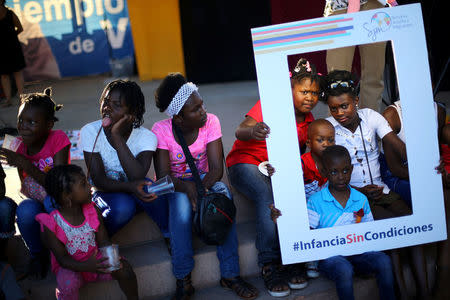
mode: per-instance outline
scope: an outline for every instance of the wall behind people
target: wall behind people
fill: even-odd
[[[270,0],[253,0],[243,1],[237,0],[221,1],[199,0],[185,0],[180,2],[180,9],[183,45],[187,79],[198,83],[231,81],[236,80],[256,80],[256,75],[250,29],[256,27],[270,25]]]
[[[7,0],[6,5],[16,13],[23,24],[24,32],[19,35],[27,66],[24,70],[25,81],[72,76],[78,76],[102,73],[110,71],[110,63],[118,59],[123,60],[127,57],[132,65],[134,51],[126,0],[86,0],[82,1],[74,0]]]

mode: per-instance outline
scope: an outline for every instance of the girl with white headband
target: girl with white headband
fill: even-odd
[[[223,174],[223,153],[220,122],[216,116],[206,112],[202,99],[195,84],[188,82],[179,72],[168,75],[161,83],[155,94],[156,105],[161,112],[165,112],[170,118],[155,123],[152,129],[158,139],[155,163],[155,169],[158,179],[167,175],[172,177],[175,187],[175,192],[161,196],[168,200],[169,206],[169,227],[171,239],[173,273],[177,280],[177,290],[173,299],[190,299],[194,292],[191,280],[191,272],[194,266],[192,243],[192,220],[193,212],[196,208],[197,192],[188,163],[174,131],[173,125],[180,128],[198,169],[205,188],[211,191],[225,194],[231,199],[232,195],[226,185],[220,181]],[[244,299],[253,299],[257,297],[258,293],[257,289],[242,279],[239,274],[238,242],[234,223],[228,237],[224,244],[217,247],[217,255],[220,263],[221,277],[220,283],[223,287],[232,289],[240,297]]]

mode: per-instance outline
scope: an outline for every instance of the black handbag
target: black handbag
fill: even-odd
[[[197,208],[194,214],[193,221],[194,232],[208,245],[222,245],[225,241],[233,224],[236,213],[236,208],[232,199],[221,193],[206,193],[193,158],[188,147],[181,131],[177,126],[173,124],[177,136],[186,158],[186,160],[192,172],[198,196],[197,197]]]

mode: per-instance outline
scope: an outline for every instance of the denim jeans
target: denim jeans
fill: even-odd
[[[270,216],[269,204],[273,204],[273,193],[270,178],[264,175],[258,170],[258,166],[250,164],[237,164],[229,167],[229,173],[231,184],[241,193],[248,198],[253,200],[256,206],[256,222],[257,226],[256,247],[258,251],[258,262],[261,267],[265,264],[273,262],[278,262],[280,259],[280,251],[276,226]]]
[[[48,196],[44,199],[43,203],[37,200],[33,199],[26,199],[21,202],[18,206],[16,211],[17,217],[17,222],[19,230],[29,250],[32,257],[34,257],[38,254],[43,250],[43,246],[40,237],[40,227],[39,223],[35,219],[36,215],[40,213],[49,213],[55,209],[52,198]]]
[[[0,199],[0,239],[6,239],[12,237],[15,233],[15,217],[17,205],[13,200],[7,197],[2,198],[4,199]]]
[[[182,279],[192,271],[194,267],[193,251],[192,244],[192,225],[193,213],[192,206],[188,197],[185,193],[175,192],[174,193],[166,194],[162,196],[169,204],[169,226],[171,239],[172,257],[172,267],[174,276],[178,279]],[[234,223],[224,244],[217,247],[217,255],[220,265],[221,276],[225,278],[231,278],[239,275],[240,271],[239,267],[238,244],[236,228],[236,224]],[[221,193],[232,199],[232,195],[226,185],[221,182],[216,182],[209,190],[212,192]]]
[[[96,192],[109,206],[111,210],[104,219],[104,223],[109,235],[112,236],[116,233],[130,221],[134,217],[137,212],[144,211],[153,219],[160,229],[164,237],[169,237],[168,222],[168,202],[160,197],[151,202],[144,202],[132,195],[127,193]]]
[[[377,279],[380,299],[386,300],[395,299],[394,288],[394,278],[390,259],[385,253],[376,251],[374,252],[368,252],[358,255],[350,256],[346,257],[342,256],[334,256],[326,259],[319,262],[319,269],[322,274],[331,280],[335,281],[337,293],[340,300],[350,300],[354,299],[353,288],[353,275],[354,273],[362,275],[371,274],[375,274]]]
[[[412,208],[411,192],[410,187],[410,182],[407,180],[401,179],[393,175],[388,166],[384,156],[381,152],[379,156],[380,167],[380,171],[383,182],[392,190],[401,196],[401,198],[405,201],[409,208]]]

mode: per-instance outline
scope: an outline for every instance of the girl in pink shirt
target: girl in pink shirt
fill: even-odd
[[[52,271],[56,274],[57,286],[56,295],[59,300],[74,300],[78,299],[79,290],[85,283],[115,279],[119,281],[120,287],[128,299],[138,299],[137,278],[132,268],[126,260],[121,259],[121,264],[119,269],[111,272],[106,270],[111,266],[104,261],[108,258],[102,257],[98,247],[111,245],[100,213],[91,201],[91,188],[81,168],[75,165],[66,165],[53,168],[48,174],[45,181],[45,188],[57,203],[58,209],[53,210],[50,214],[42,213],[37,215],[36,219],[41,225],[42,239],[45,240],[51,252]]]
[[[43,212],[52,210],[51,202],[43,187],[48,171],[57,165],[70,164],[70,142],[66,134],[60,130],[52,130],[54,123],[59,120],[55,117],[55,112],[61,109],[62,105],[57,104],[53,101],[51,88],[46,88],[43,93],[35,93],[27,95],[21,99],[17,120],[17,127],[19,135],[20,144],[16,152],[6,149],[0,149],[0,159],[6,160],[8,164],[17,167],[21,183],[21,192],[28,198],[20,203],[16,211],[18,227],[25,242],[30,251],[32,259],[27,271],[29,275],[39,278],[45,277],[49,266],[48,253],[43,246],[39,237],[39,225],[35,220],[36,215]]]

